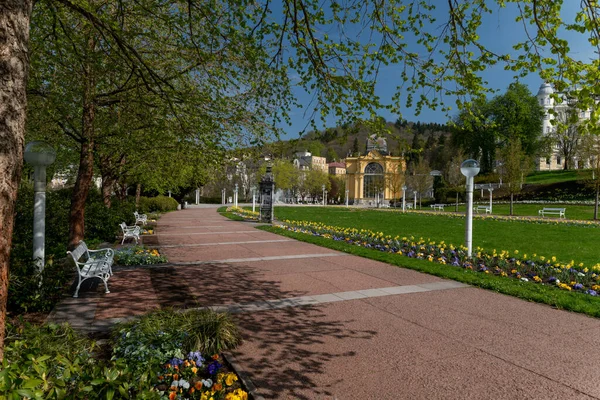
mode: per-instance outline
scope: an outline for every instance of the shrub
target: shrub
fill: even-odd
[[[113,398],[117,392],[121,398],[159,398],[159,394],[150,391],[151,383],[148,378],[134,379],[126,364],[122,361],[108,362],[95,358],[96,344],[73,331],[68,325],[54,325],[34,326],[27,324],[17,328],[8,324],[4,357],[0,379],[0,393],[7,398],[69,398],[102,399]]]
[[[16,260],[11,264],[10,271],[7,310],[16,315],[28,312],[49,312],[62,297],[63,293],[73,279],[73,269],[64,265],[63,263],[54,262],[53,258],[49,258],[46,263],[43,273],[39,275],[36,267],[32,261],[23,262],[20,260]],[[42,283],[40,286],[40,279]]]
[[[157,212],[162,212],[173,211],[177,209],[178,203],[174,198],[161,195],[149,198],[147,197],[140,197],[140,213]]]
[[[184,354],[193,351],[199,351],[205,354],[214,354],[224,350],[233,348],[242,340],[238,330],[228,314],[219,314],[209,310],[197,310],[182,312],[178,312],[171,309],[166,309],[147,314],[133,321],[122,324],[116,328],[113,335],[114,343],[113,359],[122,358],[137,372],[150,371],[160,367],[167,360],[171,358],[183,358]]]

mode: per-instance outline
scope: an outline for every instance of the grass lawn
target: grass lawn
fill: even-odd
[[[564,263],[574,260],[577,264],[581,262],[588,267],[600,262],[600,228],[529,223],[517,221],[473,220],[473,246],[490,251],[495,249],[512,251],[517,250],[522,254],[536,254],[548,257],[555,256]],[[464,218],[451,218],[441,215],[425,215],[417,213],[404,213],[399,212],[357,209],[341,207],[275,207],[275,217],[280,220],[284,219],[322,222],[329,225],[373,230],[394,236],[411,236],[427,238],[456,245],[464,244],[465,222]]]
[[[587,170],[578,170],[556,171],[539,171],[529,174],[526,178],[525,182],[532,184],[548,184],[567,181],[572,181],[584,179],[592,179],[592,170]]]
[[[538,211],[545,207],[557,207],[566,208],[565,215],[568,219],[585,220],[593,220],[594,205],[582,205],[562,204],[558,203],[554,204],[525,204],[519,203],[513,205],[513,215],[518,216],[539,216]],[[509,204],[493,204],[492,208],[495,215],[509,215]],[[481,200],[476,199],[477,205],[489,205],[489,198],[485,198]],[[452,212],[456,209],[452,203],[445,207],[445,212]],[[464,204],[458,207],[459,212],[464,213],[466,208]],[[549,219],[556,218],[553,216],[549,217]],[[422,210],[427,210],[424,206]]]

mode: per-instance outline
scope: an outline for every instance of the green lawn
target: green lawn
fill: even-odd
[[[583,220],[593,220],[594,205],[582,205],[562,204],[558,203],[554,204],[529,204],[515,203],[513,207],[513,215],[518,216],[533,216],[538,217],[539,215],[538,211],[545,207],[557,207],[566,208],[565,215],[568,219]],[[492,204],[493,215],[509,215],[509,204]],[[477,205],[489,205],[489,198],[480,200],[478,195],[476,199]],[[455,208],[454,204],[448,204],[445,208],[445,212],[454,212]],[[464,213],[466,208],[464,204],[458,207],[459,212]],[[552,219],[556,217],[552,216],[547,219]],[[427,208],[423,206],[423,210],[427,210]]]
[[[567,181],[572,181],[584,179],[591,179],[592,175],[591,170],[568,170],[566,171],[540,171],[529,174],[526,178],[525,182],[531,184],[548,184]]]
[[[518,250],[522,253],[543,255],[547,257],[556,256],[559,261],[566,262],[573,260],[577,263],[582,262],[588,267],[600,262],[600,228],[529,223],[517,221],[475,220],[473,222],[473,246],[490,251],[494,249],[511,251]],[[275,207],[275,217],[280,220],[286,219],[323,222],[330,225],[368,229],[392,235],[421,237],[458,245],[464,244],[465,218],[451,218],[441,215],[424,215],[417,213],[404,213],[393,211],[385,211],[357,209],[341,207]],[[567,216],[571,207],[567,206]]]

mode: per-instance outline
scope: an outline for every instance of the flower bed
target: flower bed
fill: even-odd
[[[477,248],[472,258],[467,257],[467,247],[420,239],[401,237],[392,237],[379,232],[329,226],[319,223],[285,220],[279,228],[291,231],[314,235],[358,246],[438,263],[516,279],[555,286],[561,289],[582,292],[595,297],[600,289],[600,263],[588,268],[581,263],[576,266],[574,260],[567,264],[560,264],[555,257],[545,257],[534,254],[530,257],[526,254],[520,255],[518,250],[511,252],[503,250],[499,252],[495,250],[491,253],[484,252],[482,248]]]
[[[157,249],[147,249],[142,246],[134,246],[132,247],[128,247],[115,250],[114,260],[115,264],[126,266],[137,265],[148,265],[165,263],[168,261],[166,257],[160,254]]]
[[[254,212],[238,207],[228,207],[226,211],[233,214],[249,220],[258,220],[259,216],[260,216],[259,212]]]
[[[170,400],[181,399],[206,399],[247,400],[248,394],[240,388],[237,375],[232,372],[222,372],[223,365],[219,361],[219,355],[213,355],[208,362],[199,352],[190,352],[185,359],[173,358],[164,365],[163,370],[158,377],[159,383],[155,386],[159,393]]]

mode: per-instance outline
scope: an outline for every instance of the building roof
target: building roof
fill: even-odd
[[[537,92],[537,96],[546,96],[550,95],[554,93],[554,91],[552,87],[549,83],[545,82],[540,86],[538,93]]]
[[[332,162],[327,165],[330,167],[344,168],[346,167],[345,163],[337,162]]]

